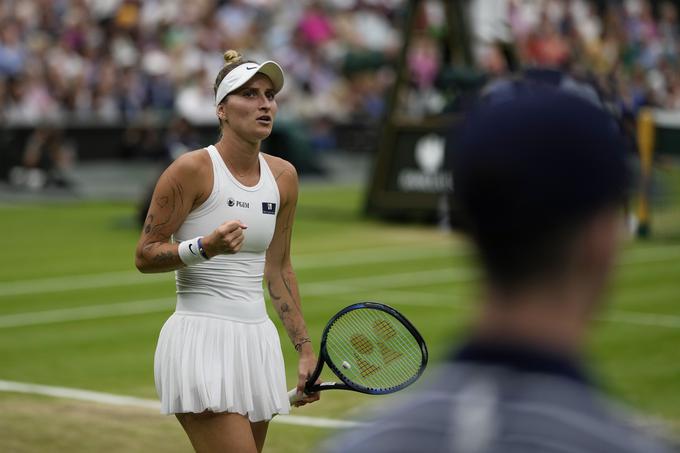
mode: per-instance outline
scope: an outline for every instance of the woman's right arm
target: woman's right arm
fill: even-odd
[[[180,227],[190,212],[207,198],[206,189],[206,181],[211,179],[202,174],[211,167],[205,165],[206,153],[200,151],[184,154],[170,165],[160,177],[155,188],[140,239],[137,244],[135,262],[137,268],[144,273],[168,272],[185,266],[178,255],[178,244],[169,242],[171,237]]]

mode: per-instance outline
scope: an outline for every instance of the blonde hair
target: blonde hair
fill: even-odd
[[[244,61],[243,57],[237,50],[230,49],[223,53],[223,58],[225,62],[223,66],[217,75],[214,85],[214,94],[216,95],[220,83],[229,72],[242,64],[249,63],[255,63],[251,61]]]
[[[242,56],[238,51],[231,49],[226,51],[223,55],[223,57],[225,62],[225,66],[232,64],[241,62],[242,58]]]

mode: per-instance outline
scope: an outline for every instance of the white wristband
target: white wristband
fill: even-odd
[[[197,237],[192,239],[180,242],[178,249],[178,253],[181,260],[187,266],[203,262],[209,260],[202,246],[202,237]]]

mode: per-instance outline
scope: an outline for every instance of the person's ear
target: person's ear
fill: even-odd
[[[216,111],[217,116],[220,121],[224,121],[226,122],[228,120],[224,106],[224,101],[217,106]]]

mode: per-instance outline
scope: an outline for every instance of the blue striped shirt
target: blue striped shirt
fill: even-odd
[[[471,343],[461,349],[452,360],[441,366],[429,383],[386,410],[383,414],[360,429],[343,433],[326,444],[327,453],[349,452],[494,453],[579,453],[592,452],[659,453],[672,451],[670,446],[635,423],[632,415],[605,397],[593,384],[575,360],[553,354],[517,346]]]

